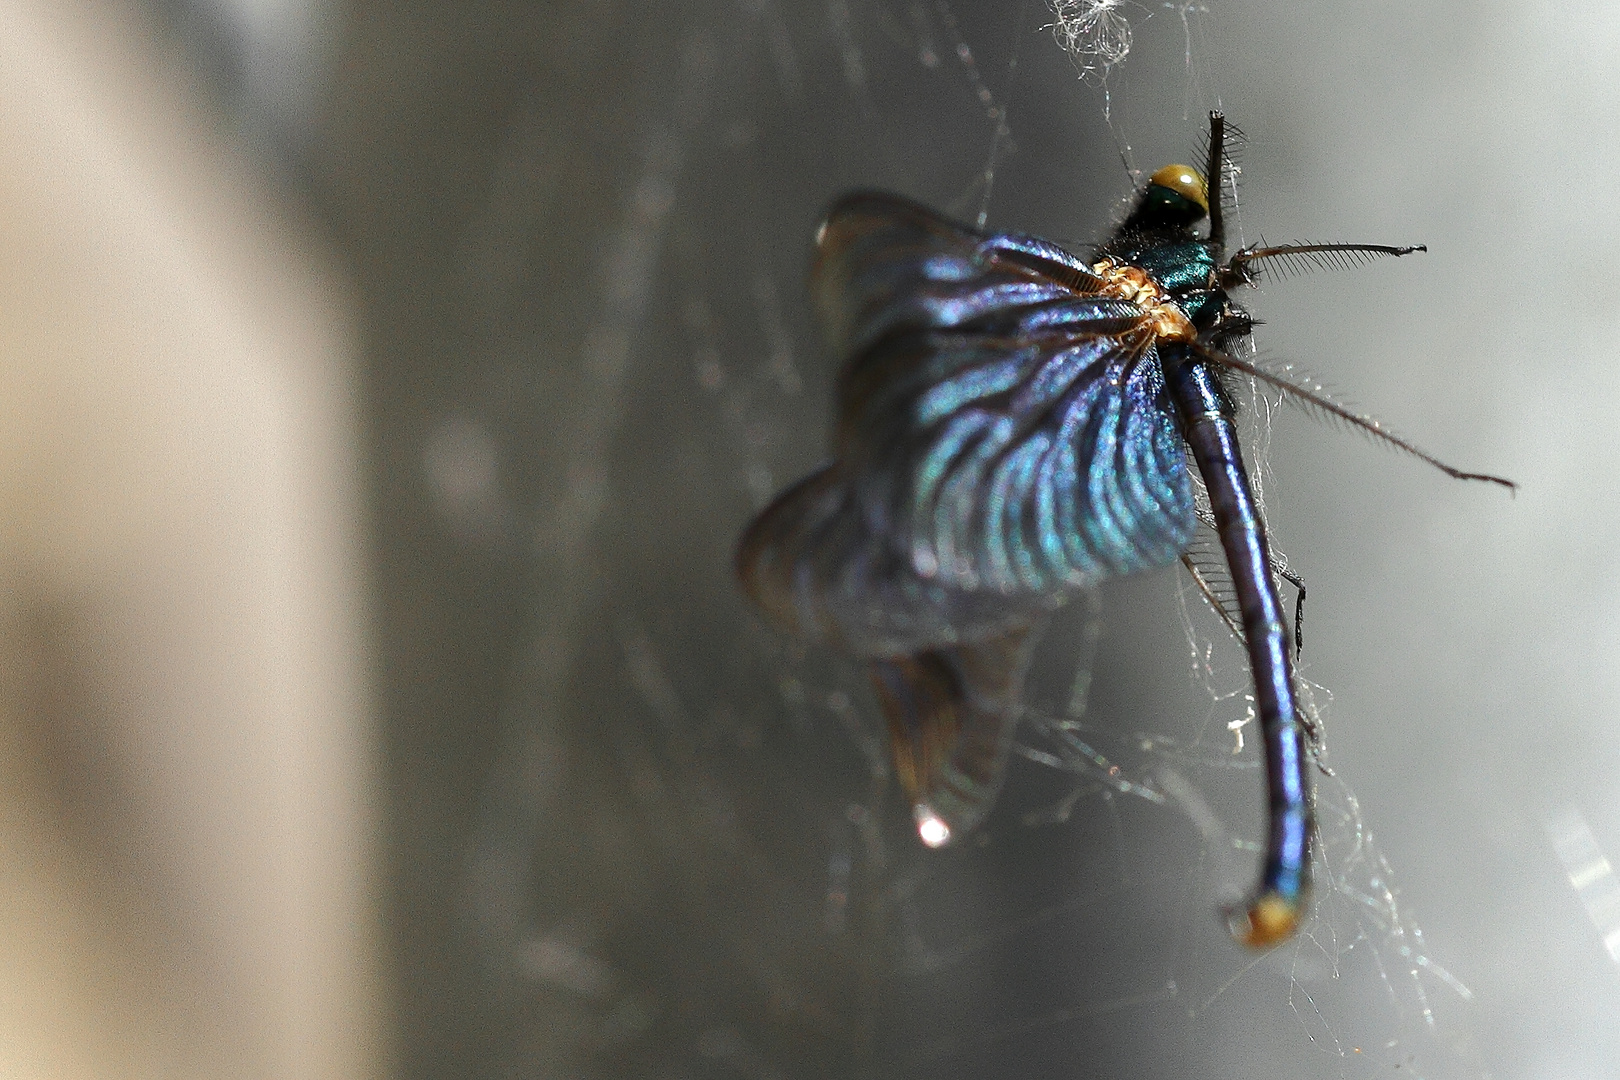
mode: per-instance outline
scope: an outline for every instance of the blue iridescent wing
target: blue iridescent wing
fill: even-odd
[[[1023,318],[1032,326],[1040,324],[1039,312],[1102,287],[1087,265],[1060,248],[1037,238],[1009,235],[984,235],[945,219],[924,206],[892,194],[855,191],[835,202],[818,230],[810,283],[812,301],[834,354],[845,364],[891,334],[971,325],[1015,331]]]
[[[841,365],[835,453],[865,534],[886,537],[907,574],[951,592],[994,593],[1003,605],[1029,607],[1054,593],[1174,561],[1193,532],[1193,503],[1183,448],[1156,354],[1135,304],[1097,294],[1102,284],[1082,261],[1043,240],[1019,236],[978,234],[897,196],[858,192],[835,205],[819,233],[810,291]]]
[[[978,234],[896,196],[860,192],[836,203],[819,232],[810,290],[840,367],[834,461],[778,496],[748,527],[737,552],[737,571],[748,593],[774,622],[803,636],[826,639],[868,659],[891,734],[897,770],[926,840],[970,828],[989,809],[1004,770],[1035,627],[1074,591],[1111,576],[1173,563],[1192,534],[1195,518],[1183,447],[1144,313],[1131,303],[1101,294],[1104,285],[1082,261],[1033,237]]]
[[[1100,579],[1173,563],[1193,533],[1193,501],[1181,439],[1142,311],[1130,302],[1096,294],[1102,284],[1082,261],[1043,240],[976,233],[897,196],[859,192],[836,203],[819,231],[810,291],[840,365],[835,463],[780,497],[750,528],[739,551],[739,571],[752,596],[782,625],[810,636],[831,638],[860,655],[886,656],[995,635]]]
[[[1152,343],[1134,344],[1097,328],[1098,318],[1061,331],[1007,336],[953,330],[913,333],[890,338],[846,369],[838,447],[863,514],[905,554],[911,573],[951,589],[994,592],[1006,602],[1094,584],[1103,579],[1170,564],[1178,557],[1194,529],[1193,504],[1180,432],[1165,399],[1162,373]],[[1117,301],[1066,301],[1070,309],[1120,305]]]

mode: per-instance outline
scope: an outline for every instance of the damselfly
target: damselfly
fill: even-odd
[[[1262,879],[1248,905],[1232,914],[1233,933],[1252,946],[1270,945],[1294,932],[1307,895],[1312,825],[1305,725],[1275,565],[1239,444],[1229,378],[1244,375],[1460,478],[1514,486],[1501,478],[1456,470],[1319,392],[1240,355],[1254,322],[1228,293],[1253,283],[1267,263],[1333,265],[1424,248],[1352,244],[1301,244],[1225,251],[1226,123],[1212,112],[1206,171],[1173,164],[1153,174],[1123,222],[1089,260],[1029,235],[980,233],[896,195],[861,191],[838,200],[817,232],[810,292],[839,364],[833,461],[783,493],[748,526],[736,557],[748,595],[780,626],[867,658],[889,728],[896,768],[924,841],[938,846],[985,815],[1002,780],[1036,626],[1075,593],[1107,578],[1186,561],[1202,585],[1206,574],[1185,555],[1201,519],[1219,538],[1231,584],[1230,603],[1209,594],[1248,651],[1266,762],[1270,825]],[[1189,451],[1208,500],[1201,506],[1187,463]]]

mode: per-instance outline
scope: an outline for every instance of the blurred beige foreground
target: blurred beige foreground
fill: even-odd
[[[120,23],[102,4],[0,2],[0,678],[0,1077],[345,1077],[377,1075],[380,1039],[370,871],[373,821],[361,612],[353,342],[338,282],[296,226],[265,209],[275,204],[135,23]]]

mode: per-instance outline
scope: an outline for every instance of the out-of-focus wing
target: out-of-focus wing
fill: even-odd
[[[937,847],[975,826],[991,808],[1002,781],[1014,731],[1023,711],[1022,686],[1039,620],[983,640],[872,662],[872,677],[889,728],[895,769],[924,842]]]
[[[917,576],[891,536],[862,513],[844,465],[836,462],[812,474],[785,491],[750,523],[738,546],[734,566],[744,589],[774,625],[803,637],[830,641],[861,657],[889,657],[1001,635],[1028,624],[1032,614],[1059,606],[1065,598],[1061,593],[1028,597],[1023,604],[1010,604],[1005,596],[991,591],[952,589]]]

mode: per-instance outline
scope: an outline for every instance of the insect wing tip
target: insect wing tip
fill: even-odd
[[[948,845],[952,838],[952,830],[948,822],[933,810],[929,804],[923,802],[915,805],[913,811],[919,838],[925,846],[936,849]]]

